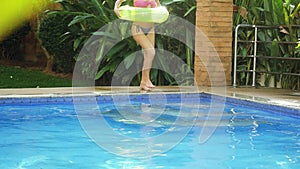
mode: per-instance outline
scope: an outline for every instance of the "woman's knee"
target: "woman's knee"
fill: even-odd
[[[144,49],[144,52],[147,57],[149,57],[153,58],[155,55],[155,49],[154,48],[150,48],[148,49]]]

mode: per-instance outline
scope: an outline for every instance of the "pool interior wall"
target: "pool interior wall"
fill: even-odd
[[[72,103],[78,101],[85,102],[89,102],[95,100],[98,102],[115,101],[116,99],[122,101],[126,101],[129,99],[133,101],[147,100],[151,95],[151,99],[155,99],[155,97],[160,100],[162,96],[169,100],[182,98],[190,100],[201,98],[209,98],[213,97],[217,101],[224,101],[232,104],[256,108],[263,110],[268,110],[280,113],[286,113],[293,116],[300,116],[300,108],[298,107],[278,105],[267,101],[264,99],[259,99],[255,100],[246,98],[240,98],[228,96],[222,96],[206,92],[160,92],[158,93],[136,93],[102,94],[78,94],[72,95],[68,94],[64,95],[13,95],[4,96],[0,97],[0,105],[11,105],[15,104],[20,105],[24,104],[26,105],[30,104],[65,103]]]

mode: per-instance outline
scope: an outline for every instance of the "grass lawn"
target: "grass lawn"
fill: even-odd
[[[37,70],[32,70],[23,68],[7,66],[0,65],[0,88],[34,88],[41,87],[39,88],[48,87],[71,87],[72,85],[72,79],[69,79],[47,74]]]

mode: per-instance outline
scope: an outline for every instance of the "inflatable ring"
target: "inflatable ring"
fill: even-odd
[[[136,7],[125,5],[126,6],[122,6],[119,8],[120,14],[120,19],[138,22],[146,22],[161,23],[167,20],[169,15],[169,13],[166,7],[162,6],[154,8],[146,8]]]

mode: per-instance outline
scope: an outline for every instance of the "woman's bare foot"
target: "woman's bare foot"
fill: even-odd
[[[140,87],[140,89],[146,91],[150,91],[154,88],[156,87],[150,82],[146,83],[145,82],[141,82]]]

